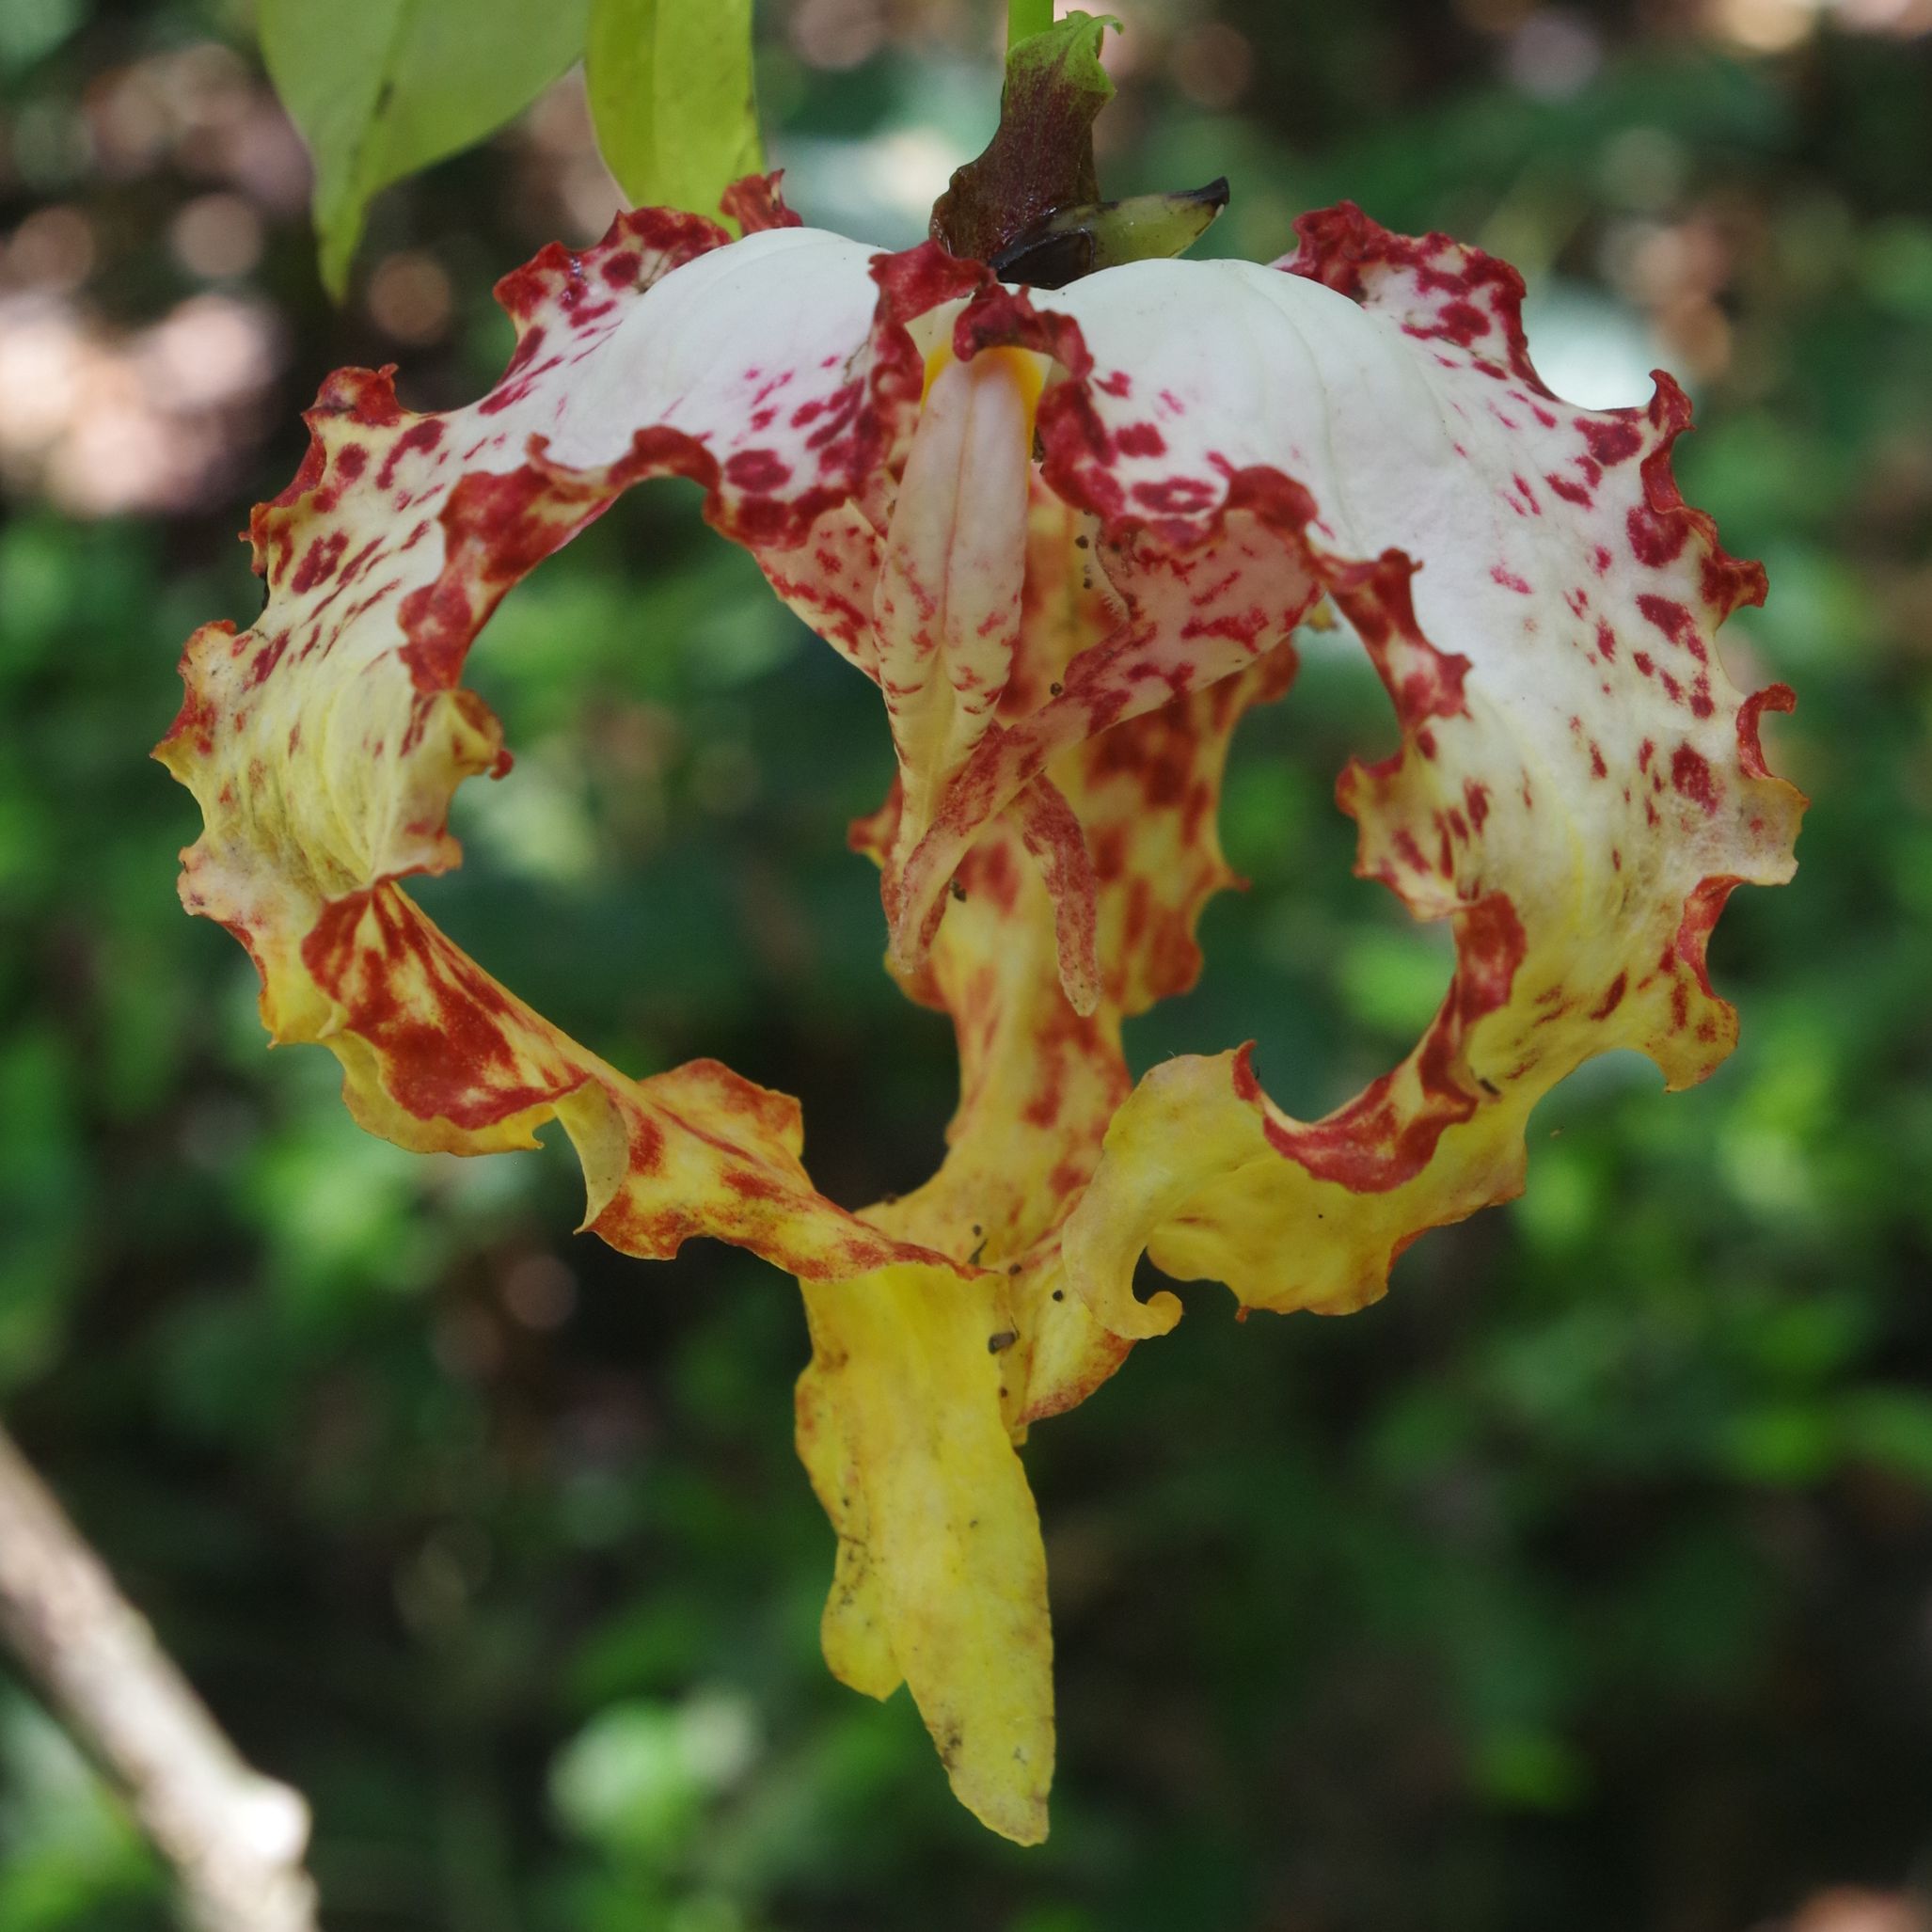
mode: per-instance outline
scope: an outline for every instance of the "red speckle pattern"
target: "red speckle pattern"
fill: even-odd
[[[1416,1233],[1511,1193],[1534,1098],[1592,1052],[1638,1045],[1679,1085],[1710,1071],[1735,1032],[1703,969],[1708,931],[1733,885],[1784,877],[1800,800],[1766,769],[1758,721],[1790,692],[1735,693],[1715,650],[1717,626],[1765,586],[1677,492],[1669,457],[1690,409],[1668,376],[1642,408],[1583,412],[1551,395],[1528,358],[1515,271],[1442,236],[1392,236],[1349,204],[1301,219],[1297,252],[1279,264],[1141,262],[1047,293],[1008,288],[934,244],[884,255],[800,228],[768,176],[736,184],[722,207],[746,240],[695,216],[639,210],[581,254],[552,245],[498,286],[518,342],[503,379],[471,408],[420,417],[401,408],[389,371],[341,371],[322,387],[297,477],[249,521],[268,606],[250,630],[204,626],[182,660],[187,696],[161,753],[201,800],[208,829],[184,863],[183,896],[249,945],[276,1036],[333,1044],[360,1118],[408,1145],[475,1151],[524,1144],[554,1114],[583,1148],[596,1230],[633,1254],[666,1255],[693,1233],[741,1242],[809,1280],[834,1281],[898,1259],[999,1296],[1003,1417],[1014,1429],[1089,1393],[1156,1315],[1125,1286],[1142,1244],[1171,1272],[1216,1275],[1256,1306],[1345,1307],[1371,1298]],[[795,1105],[708,1062],[632,1082],[549,1027],[425,922],[397,881],[456,863],[448,800],[463,778],[509,769],[497,720],[459,681],[467,653],[503,594],[633,483],[673,474],[698,484],[713,526],[752,549],[777,593],[909,717],[941,653],[953,721],[940,753],[901,742],[902,784],[853,837],[876,860],[900,980],[954,1019],[963,1082],[947,1165],[909,1202],[849,1215],[810,1187]],[[1243,710],[1287,689],[1294,630],[1325,598],[1361,641],[1387,692],[1402,742],[1393,756],[1342,772],[1337,797],[1359,826],[1358,869],[1455,935],[1445,1002],[1414,1051],[1342,1109],[1305,1123],[1265,1095],[1246,1052],[1168,1062],[1130,1096],[1120,1022],[1196,978],[1199,909],[1228,879],[1213,827],[1227,745]],[[938,420],[927,373],[1016,355],[1046,383],[1031,409],[1035,443],[972,458],[1020,496],[943,498],[914,458]],[[909,542],[915,522],[964,557],[1009,512],[1010,553],[979,555],[960,585]]]
[[[668,420],[699,401],[673,369],[653,404],[651,336],[637,336],[642,309],[670,277],[728,244],[724,230],[694,217],[648,209],[621,217],[602,243],[579,255],[553,245],[499,285],[519,338],[504,381],[470,410],[414,417],[397,403],[391,370],[339,372],[309,412],[310,447],[290,488],[253,514],[249,532],[269,603],[250,632],[206,626],[182,658],[187,697],[160,753],[202,799],[208,830],[184,863],[183,899],[241,935],[263,974],[263,1015],[277,1037],[336,1042],[359,1117],[405,1144],[475,1150],[528,1144],[531,1122],[557,1112],[592,1147],[607,1116],[622,1121],[632,1162],[593,1200],[594,1227],[632,1252],[665,1256],[691,1233],[741,1241],[804,1276],[835,1277],[928,1251],[885,1238],[816,1195],[799,1165],[795,1106],[706,1063],[635,1083],[605,1068],[510,996],[419,914],[394,881],[457,862],[447,824],[449,794],[465,776],[511,768],[496,719],[458,683],[467,650],[503,594],[634,482],[675,472],[706,489],[712,520],[747,543],[798,544],[826,514],[854,503],[911,432],[922,367],[893,304],[979,283],[985,272],[928,255],[882,262],[883,297],[858,256],[849,333],[833,314],[827,346],[786,367],[773,357],[709,400],[710,420]],[[728,212],[781,249],[801,241],[772,180],[740,184]],[[629,423],[585,388],[601,366],[637,353],[645,381],[625,380],[619,393],[663,414]],[[805,421],[783,437],[774,426],[780,404]]]
[[[1140,1238],[1169,1273],[1222,1278],[1252,1304],[1346,1309],[1381,1293],[1391,1259],[1421,1230],[1510,1195],[1521,1180],[1523,1123],[1535,1098],[1589,1054],[1624,1044],[1651,1053],[1675,1085],[1704,1077],[1729,1049],[1736,1025],[1683,934],[1706,932],[1723,897],[1713,881],[1783,879],[1802,800],[1766,771],[1756,736],[1759,712],[1789,702],[1782,688],[1741,700],[1719,669],[1713,636],[1731,610],[1763,598],[1763,572],[1724,553],[1707,516],[1685,504],[1670,471],[1671,446],[1689,425],[1688,403],[1667,376],[1644,408],[1585,413],[1551,395],[1528,358],[1515,271],[1440,236],[1394,237],[1348,205],[1299,222],[1302,245],[1279,268],[1356,305],[1362,323],[1283,295],[1279,357],[1296,375],[1276,380],[1263,352],[1265,291],[1251,269],[1220,265],[1238,321],[1218,336],[1213,304],[1162,300],[1185,269],[1146,263],[1132,306],[1078,284],[1050,299],[1080,328],[1082,356],[1040,409],[1048,482],[1090,509],[1111,537],[1186,550],[1220,541],[1271,474],[1277,529],[1363,639],[1392,696],[1405,742],[1395,757],[1345,771],[1338,796],[1362,827],[1358,869],[1387,883],[1417,916],[1453,922],[1457,967],[1439,1017],[1407,1060],[1325,1120],[1301,1124],[1261,1095],[1245,1056],[1169,1063],[1126,1106],[1068,1240],[1085,1290],[1122,1334],[1155,1333],[1180,1311],[1131,1297],[1132,1238],[1103,1229],[1138,1214]],[[1123,434],[1141,415],[1109,404],[1106,376],[1133,338],[1136,391],[1171,399],[1161,458],[1147,461]],[[1404,524],[1418,472],[1434,470],[1427,517]],[[974,802],[983,818],[1008,788],[981,783]],[[1253,1147],[1285,1157],[1302,1178],[1271,1173]],[[1392,371],[1380,405],[1373,371]]]
[[[1707,940],[1732,889],[1787,878],[1801,799],[1766,769],[1760,719],[1793,701],[1782,685],[1744,699],[1724,675],[1717,627],[1766,588],[1676,490],[1670,456],[1690,407],[1667,375],[1642,408],[1580,411],[1551,394],[1530,362],[1515,271],[1442,236],[1393,236],[1349,204],[1301,218],[1297,251],[1278,264],[1148,261],[1030,293],[931,243],[891,255],[800,227],[769,175],[734,184],[721,210],[745,238],[688,214],[637,210],[587,251],[550,246],[498,285],[518,340],[504,377],[471,407],[421,416],[402,408],[389,370],[338,372],[321,388],[297,476],[248,523],[266,605],[254,626],[205,625],[183,653],[184,703],[158,753],[198,798],[206,829],[183,860],[183,902],[235,932],[256,963],[273,1037],[329,1045],[357,1119],[408,1148],[473,1153],[524,1147],[554,1117],[582,1155],[590,1227],[628,1254],[665,1258],[694,1235],[739,1243],[806,1282],[816,1356],[800,1389],[800,1447],[840,1534],[840,1582],[828,1614],[880,1629],[879,1490],[943,1471],[854,1469],[852,1445],[894,1347],[992,1447],[974,1468],[1017,1481],[1008,1442],[1092,1392],[1179,1305],[1132,1291],[1142,1251],[1173,1276],[1223,1280],[1246,1307],[1348,1309],[1374,1298],[1416,1236],[1515,1192],[1530,1109],[1592,1053],[1637,1046],[1679,1086],[1712,1070],[1736,1030],[1706,971]],[[460,677],[501,597],[635,483],[673,474],[698,486],[711,525],[752,550],[777,594],[881,691],[899,761],[890,796],[851,838],[879,865],[895,974],[954,1024],[962,1079],[944,1164],[912,1196],[851,1213],[812,1186],[797,1103],[707,1060],[632,1080],[533,1013],[422,917],[402,881],[458,863],[448,808],[459,783],[511,769],[499,721]],[[1215,831],[1223,770],[1241,717],[1289,689],[1298,627],[1324,604],[1348,624],[1387,692],[1401,745],[1340,773],[1336,798],[1358,824],[1357,869],[1454,936],[1446,997],[1414,1051],[1325,1117],[1299,1120],[1262,1088],[1250,1049],[1176,1056],[1130,1080],[1123,1022],[1196,981],[1200,911],[1231,879]],[[874,1636],[863,1676],[882,1695],[909,1659]],[[1021,1484],[1007,1513],[1023,1567],[1038,1551]],[[954,1763],[958,1739],[926,1679],[913,1687]]]

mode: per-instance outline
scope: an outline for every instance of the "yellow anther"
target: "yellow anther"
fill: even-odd
[[[1046,383],[1052,358],[1043,355],[1011,346],[996,346],[980,351],[968,367],[984,373],[993,369],[1008,371],[1023,401],[1026,439],[1031,442],[1037,404]],[[950,342],[942,342],[929,353],[926,359],[922,404],[941,373],[956,360]]]

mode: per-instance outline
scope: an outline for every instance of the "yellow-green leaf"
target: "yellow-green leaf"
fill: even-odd
[[[340,298],[371,200],[383,187],[474,143],[516,115],[583,51],[586,0],[357,0],[348,6],[317,5],[317,0],[261,0],[260,29],[264,60],[278,94],[309,145],[315,166],[313,213],[325,285]]]
[[[752,0],[593,0],[585,59],[587,89],[598,143],[607,165],[633,205],[663,205],[716,215],[724,187],[763,166],[755,107],[752,47]]]

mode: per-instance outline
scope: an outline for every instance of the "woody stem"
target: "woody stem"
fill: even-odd
[[[145,1830],[176,1870],[186,1921],[198,1932],[315,1932],[315,1893],[302,1862],[309,1829],[308,1808],[297,1793],[248,1768],[61,1508],[0,1428],[0,1638],[81,1743],[122,1790]]]

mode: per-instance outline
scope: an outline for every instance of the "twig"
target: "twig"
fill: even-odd
[[[309,1823],[307,1804],[294,1790],[254,1772],[239,1756],[136,1610],[119,1593],[109,1573],[0,1427],[0,1635],[79,1740],[122,1790],[143,1828],[178,1874],[184,1914],[198,1932],[316,1932],[316,1891],[303,1865]]]

